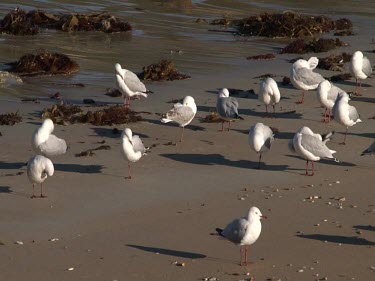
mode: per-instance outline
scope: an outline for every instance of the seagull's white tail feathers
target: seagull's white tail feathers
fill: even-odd
[[[335,154],[336,152],[337,151],[331,150],[329,150],[331,154]]]
[[[356,123],[359,123],[364,122],[362,120],[358,118],[356,121]]]
[[[142,96],[146,98],[148,97],[148,94],[141,92],[136,92],[136,94]]]
[[[171,120],[166,118],[162,118],[161,121],[163,123],[167,123],[173,121]]]

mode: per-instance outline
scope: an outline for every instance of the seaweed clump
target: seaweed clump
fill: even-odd
[[[49,109],[44,109],[42,116],[44,118],[48,118],[52,119],[55,123],[60,124],[66,124],[67,122],[74,123],[89,123],[100,126],[105,125],[132,123],[143,120],[142,117],[135,112],[129,109],[122,106],[114,106],[108,107],[104,109],[100,109],[94,112],[90,111],[84,114],[80,106],[75,105],[65,104],[55,104]]]
[[[191,76],[185,74],[181,74],[175,67],[174,63],[172,61],[163,59],[158,63],[152,64],[146,67],[143,67],[143,71],[138,75],[139,78],[143,80],[162,81],[166,81],[181,80],[191,78]]]
[[[76,31],[100,31],[108,33],[128,31],[132,29],[131,25],[127,22],[121,20],[105,12],[91,15],[77,14],[72,15],[70,14],[54,14],[48,13],[42,10],[33,10],[26,12],[18,8],[7,14],[0,22],[0,32],[15,35],[34,35],[40,32],[40,28],[46,28],[55,29],[67,32]]]
[[[349,80],[352,78],[351,74],[347,73],[343,73],[345,74],[334,75],[329,78],[330,81],[335,82]]]
[[[22,121],[22,116],[19,115],[18,111],[14,113],[10,113],[0,114],[0,125],[12,125],[12,126]]]
[[[313,39],[309,41],[305,41],[304,39],[297,39],[292,42],[281,50],[281,54],[289,53],[293,53],[300,54],[312,52],[315,53],[326,52],[333,49],[344,46],[348,45],[337,38],[335,39],[330,39],[320,38],[318,39]]]
[[[112,148],[108,145],[102,145],[96,148],[83,151],[80,153],[74,155],[77,157],[92,156],[96,154],[92,151],[103,150],[109,150]]]
[[[305,16],[289,11],[282,13],[266,13],[252,16],[239,20],[233,20],[221,19],[212,21],[211,24],[229,25],[235,27],[240,35],[249,36],[256,36],[269,37],[273,38],[278,37],[299,38],[307,36],[313,36],[317,34],[326,33],[335,30],[352,29],[352,24],[350,20],[345,18],[337,20],[336,21],[330,18],[323,16]]]
[[[61,74],[70,74],[78,71],[79,65],[74,61],[64,54],[58,53],[51,53],[42,51],[35,55],[33,54],[27,54],[23,56],[16,62],[7,63],[8,66],[10,66],[9,72],[17,73],[20,76],[52,75]]]
[[[219,114],[216,112],[212,112],[208,114],[205,118],[201,119],[201,122],[204,123],[220,123],[225,121],[225,120],[221,118]]]
[[[343,69],[344,64],[350,61],[351,59],[351,54],[347,53],[344,52],[344,53],[336,55],[331,55],[327,57],[319,59],[318,68],[327,70],[336,71],[342,71]]]
[[[245,59],[249,60],[268,60],[275,59],[275,55],[271,53],[267,53],[269,54],[262,55],[250,56]]]

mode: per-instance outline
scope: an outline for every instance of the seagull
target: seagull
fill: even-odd
[[[132,96],[142,96],[146,98],[148,97],[147,92],[148,92],[145,86],[140,80],[135,73],[126,69],[122,69],[120,64],[116,62],[115,66],[116,76],[116,84],[120,91],[124,96],[124,106],[126,106],[130,107],[130,100]]]
[[[306,171],[305,175],[312,176],[314,175],[314,161],[318,161],[322,158],[334,159],[337,163],[339,161],[334,158],[332,154],[336,153],[336,151],[331,150],[326,146],[326,142],[328,142],[331,138],[326,138],[322,141],[322,136],[318,134],[314,134],[311,129],[307,127],[303,127],[294,135],[292,148],[293,148],[295,152],[306,160]],[[312,162],[312,172],[310,175],[308,172],[308,166],[309,162]]]
[[[366,150],[362,152],[361,156],[365,155],[366,154],[375,154],[375,140]]]
[[[29,160],[27,164],[27,175],[29,179],[29,180],[33,185],[33,194],[30,198],[36,198],[35,193],[35,184],[40,184],[41,189],[41,193],[40,198],[44,198],[48,196],[43,195],[43,190],[42,183],[46,180],[48,176],[52,176],[54,173],[54,166],[51,160],[41,155],[36,155]]]
[[[312,90],[316,89],[318,87],[319,83],[325,80],[319,73],[312,72],[317,66],[320,60],[316,57],[311,57],[308,61],[300,59],[293,63],[290,74],[290,78],[293,85],[298,89],[302,90],[302,100],[298,103],[303,104],[304,100],[305,91]]]
[[[247,265],[248,250],[248,246],[256,242],[260,235],[261,231],[261,218],[266,218],[266,216],[263,216],[260,211],[257,207],[251,207],[247,217],[237,218],[227,225],[224,229],[216,228],[217,233],[221,236],[232,242],[237,245],[240,245],[240,266]],[[244,254],[244,260],[243,257],[243,252]]]
[[[301,128],[296,132],[299,133],[306,134],[317,137],[318,138],[322,141],[326,143],[332,139],[332,137],[335,133],[335,131],[331,131],[326,134],[321,135],[317,133],[314,133],[309,127],[305,126]],[[290,139],[288,143],[289,150],[293,153],[296,153],[293,142],[293,139]]]
[[[274,79],[269,77],[261,82],[260,84],[259,97],[258,95],[259,100],[263,102],[265,104],[266,110],[267,115],[268,113],[268,105],[272,104],[273,110],[274,115],[275,113],[275,106],[280,100],[280,92],[277,84]]]
[[[162,123],[175,122],[179,124],[179,126],[182,128],[180,140],[181,143],[183,139],[184,127],[190,123],[194,118],[196,114],[197,110],[197,106],[196,106],[194,98],[190,96],[185,96],[182,102],[182,103],[183,104],[179,103],[174,104],[173,108],[169,110],[166,114],[164,118],[160,119]]]
[[[244,120],[240,115],[239,117],[238,110],[239,104],[237,100],[233,97],[229,97],[229,92],[227,88],[223,88],[218,94],[217,99],[217,106],[216,104],[217,111],[221,117],[223,121],[222,122],[222,127],[221,131],[224,131],[224,123],[225,121],[229,122],[228,131],[230,130],[230,125],[233,119],[239,119]]]
[[[364,56],[362,52],[361,51],[357,51],[355,52],[354,52],[351,58],[349,69],[353,77],[354,76],[356,80],[356,82],[355,95],[360,96],[361,82],[361,80],[363,80],[367,78],[372,72],[372,67],[370,62],[368,58]],[[358,80],[360,80],[359,86],[359,90],[358,87]]]
[[[334,120],[343,125],[346,126],[346,130],[344,138],[344,140],[341,144],[345,145],[346,143],[346,138],[348,130],[348,126],[349,128],[357,123],[359,123],[363,121],[358,117],[360,117],[355,107],[350,105],[348,103],[350,99],[348,94],[344,92],[339,94],[335,102],[334,106],[332,110],[333,112]]]
[[[127,179],[131,179],[131,171],[130,162],[136,162],[143,156],[141,155],[146,155],[146,149],[142,141],[138,135],[133,135],[133,134],[130,128],[126,128],[122,133],[121,138],[121,145],[122,143],[121,149],[123,153],[125,159],[128,160],[128,177],[125,178]]]
[[[259,160],[258,167],[256,168],[260,169],[260,163],[262,155],[262,153],[267,152],[271,147],[271,145],[274,140],[274,136],[273,132],[270,127],[267,126],[262,123],[257,123],[251,127],[249,131],[249,142],[250,146],[255,152],[259,154]]]
[[[317,96],[318,100],[323,107],[325,107],[324,120],[325,123],[329,123],[331,120],[332,109],[339,93],[345,92],[345,91],[333,85],[330,81],[326,80],[323,80],[319,85],[317,89]]]
[[[34,131],[32,138],[32,146],[35,152],[42,155],[47,157],[51,157],[61,155],[66,153],[67,147],[65,140],[59,138],[52,134],[54,127],[53,121],[50,119],[45,119],[43,122],[41,127]]]

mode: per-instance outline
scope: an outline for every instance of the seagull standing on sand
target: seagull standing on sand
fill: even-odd
[[[148,92],[145,86],[140,80],[135,73],[132,72],[126,69],[122,69],[120,64],[116,62],[115,66],[116,76],[116,84],[120,91],[124,96],[124,106],[126,106],[130,109],[130,100],[132,96],[138,96],[136,97],[142,96],[146,98],[148,97],[147,92]]]
[[[275,106],[280,100],[280,92],[277,84],[275,80],[274,79],[269,77],[261,82],[260,84],[259,97],[258,95],[259,100],[263,102],[265,104],[266,110],[267,115],[268,113],[268,105],[272,105],[273,109],[273,113],[275,114]]]
[[[165,116],[161,120],[161,122],[165,123],[172,122],[172,121],[178,123],[181,128],[182,128],[181,133],[180,141],[181,143],[183,139],[184,127],[190,123],[194,118],[196,114],[197,110],[197,106],[196,106],[194,98],[190,96],[185,96],[182,102],[182,103],[183,104],[179,103],[174,104],[173,108],[168,111]]]
[[[348,94],[344,92],[339,94],[335,102],[334,106],[332,110],[333,112],[334,120],[343,125],[346,126],[346,131],[345,133],[344,140],[341,144],[345,145],[346,143],[346,138],[348,130],[348,127],[350,127],[356,124],[362,122],[358,113],[355,107],[350,105],[348,103],[350,99]]]
[[[323,107],[325,107],[324,120],[325,123],[329,123],[331,121],[332,109],[339,93],[345,92],[345,91],[335,86],[327,80],[324,80],[324,81],[320,83],[317,89],[317,96],[318,100]]]
[[[33,134],[32,139],[32,146],[35,152],[39,154],[43,155],[47,157],[51,157],[61,155],[66,153],[67,147],[65,140],[59,138],[52,134],[54,127],[53,121],[50,119],[44,119],[42,126],[37,129]]]
[[[43,188],[42,183],[46,180],[48,176],[52,176],[54,173],[54,168],[53,164],[51,160],[41,155],[36,155],[29,160],[27,164],[27,175],[29,179],[29,180],[33,185],[33,194],[30,198],[36,198],[35,193],[35,184],[40,184],[41,189],[41,193],[40,197],[43,198],[48,196],[43,195]]]
[[[219,235],[236,244],[236,245],[240,245],[240,265],[247,265],[248,251],[248,246],[256,242],[259,237],[261,233],[261,228],[262,228],[260,218],[266,218],[266,216],[263,216],[260,211],[257,207],[251,207],[247,217],[237,218],[227,225],[224,229],[215,228]]]
[[[375,140],[366,150],[362,152],[361,156],[365,155],[366,154],[375,154]]]
[[[368,58],[364,56],[362,52],[361,51],[358,51],[354,52],[351,58],[349,69],[353,77],[354,76],[356,80],[355,96],[356,95],[362,95],[360,94],[361,84],[361,80],[363,80],[367,78],[372,72],[372,67],[370,62]],[[359,85],[359,90],[358,87],[358,80],[360,80]]]
[[[288,146],[295,151],[295,152],[306,160],[306,171],[305,175],[314,176],[314,161],[318,161],[322,158],[335,159],[333,160],[338,161],[331,155],[337,152],[329,149],[326,144],[330,139],[329,137],[325,137],[322,141],[322,136],[318,134],[314,134],[310,128],[306,127],[302,127],[294,136],[292,146]],[[309,162],[312,162],[312,172],[310,175],[308,172],[308,166]]]
[[[309,135],[314,136],[318,138],[325,143],[326,143],[331,140],[331,138],[335,133],[335,131],[330,131],[329,133],[321,135],[317,133],[314,133],[309,127],[305,126],[303,127],[296,132]],[[296,153],[293,142],[293,139],[290,139],[288,143],[289,150],[293,153]]]
[[[317,66],[319,62],[318,58],[312,56],[308,61],[300,59],[293,63],[290,74],[290,78],[293,85],[298,89],[302,90],[302,100],[298,103],[303,104],[304,100],[305,91],[312,90],[316,89],[318,87],[319,83],[325,80],[319,73],[312,72]]]
[[[258,167],[256,168],[260,169],[260,165],[262,154],[263,153],[268,151],[271,147],[271,145],[274,140],[274,136],[273,132],[270,127],[267,126],[262,123],[257,123],[251,127],[249,131],[249,142],[250,146],[255,152],[259,154],[259,160]]]
[[[121,140],[122,146],[121,146],[124,157],[124,158],[128,160],[128,175],[127,179],[131,179],[131,171],[130,162],[137,162],[142,156],[146,154],[146,149],[142,142],[142,141],[138,135],[133,135],[131,129],[127,128],[125,128],[121,136]]]
[[[233,97],[229,97],[229,93],[228,89],[224,88],[218,93],[217,100],[217,106],[216,104],[217,111],[222,119],[222,127],[221,131],[224,131],[224,123],[225,121],[229,122],[228,131],[230,130],[230,126],[231,122],[235,119],[239,119],[244,120],[238,113],[238,109],[239,105],[238,101],[234,98]]]

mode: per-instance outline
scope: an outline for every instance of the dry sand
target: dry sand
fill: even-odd
[[[305,105],[295,105],[301,93],[291,87],[281,88],[282,99],[276,110],[296,110],[296,114],[279,114],[279,118],[263,118],[264,107],[255,99],[240,98],[240,113],[246,120],[234,123],[230,132],[218,132],[219,124],[207,124],[199,122],[217,102],[214,92],[220,87],[258,90],[258,80],[251,78],[269,72],[287,76],[291,65],[285,60],[294,56],[278,56],[275,61],[259,62],[246,61],[203,75],[197,75],[190,80],[164,83],[152,83],[148,85],[155,93],[148,98],[132,103],[135,109],[153,112],[143,116],[146,121],[128,125],[134,132],[140,134],[146,146],[154,146],[149,154],[133,165],[133,180],[125,180],[127,165],[120,152],[120,135],[112,134],[112,127],[98,127],[87,125],[56,126],[54,134],[67,140],[70,147],[66,155],[53,159],[56,171],[54,176],[45,180],[47,199],[30,199],[32,188],[28,181],[24,164],[33,154],[30,143],[31,134],[41,122],[40,111],[52,103],[49,99],[42,99],[41,104],[23,103],[2,99],[0,113],[19,110],[25,121],[13,127],[0,126],[0,242],[0,280],[201,280],[206,277],[215,277],[221,280],[249,280],[251,276],[256,280],[326,280],[373,280],[375,275],[375,244],[374,157],[359,155],[374,140],[374,108],[373,79],[366,79],[363,97],[353,98],[352,102],[361,114],[362,123],[350,128],[346,146],[340,146],[345,128],[334,122],[328,125],[321,122],[323,110],[318,106],[314,91],[307,94]],[[259,239],[250,249],[251,265],[239,267],[239,248],[210,234],[238,216],[245,215],[251,206],[257,206],[269,218],[263,221],[263,230]],[[316,174],[312,177],[303,176],[305,161],[287,151],[287,141],[304,124],[322,134],[334,129],[336,133],[329,145],[341,162],[323,161],[316,163]],[[177,126],[161,124],[156,113],[167,111],[171,105],[165,102],[186,95],[194,96],[198,106],[197,118],[186,129],[184,143],[173,146],[165,144],[178,139],[180,131]],[[257,155],[249,149],[247,138],[248,128],[258,121],[280,129],[272,150],[263,157],[263,170],[257,170]],[[102,140],[112,147],[110,151],[96,151],[93,157],[74,157],[76,153],[99,146]],[[352,38],[352,46],[344,49],[351,52],[355,49],[370,50],[372,46],[364,36]],[[354,81],[338,85],[348,91],[354,91]],[[107,99],[111,102],[121,102],[121,98]],[[335,73],[317,70],[327,76]],[[374,54],[367,54],[373,62]],[[176,261],[186,266],[174,265]],[[59,241],[48,241],[56,237]],[[14,244],[22,240],[23,245]],[[197,73],[205,72],[200,68]]]

